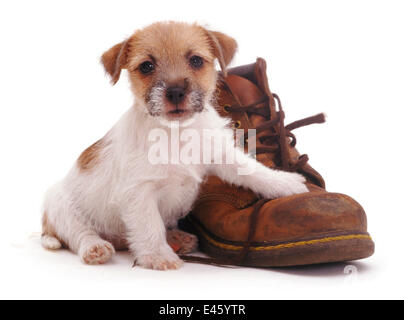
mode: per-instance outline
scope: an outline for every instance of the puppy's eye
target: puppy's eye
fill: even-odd
[[[200,69],[203,65],[204,61],[203,58],[202,58],[198,56],[192,56],[189,61],[191,66],[196,69]]]
[[[155,68],[154,64],[153,63],[149,61],[145,61],[139,66],[139,70],[144,74],[148,74],[152,72]]]

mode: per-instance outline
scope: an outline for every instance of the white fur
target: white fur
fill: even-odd
[[[238,165],[171,164],[165,165],[152,165],[147,158],[149,146],[148,135],[151,129],[158,128],[165,130],[170,139],[170,130],[157,119],[144,112],[145,106],[138,101],[103,138],[103,147],[96,166],[88,171],[83,171],[75,164],[65,179],[50,189],[46,197],[44,208],[59,240],[67,244],[70,249],[79,254],[84,261],[90,250],[96,246],[109,246],[107,240],[112,243],[126,241],[138,264],[143,267],[157,269],[170,269],[177,268],[183,263],[166,242],[166,227],[176,227],[178,220],[190,211],[198,193],[200,183],[207,174],[213,174],[232,184],[249,188],[267,198],[279,197],[307,191],[303,177],[297,174],[276,171],[265,167],[246,155],[241,150],[237,151],[244,160],[257,165],[255,173],[243,176],[237,174]],[[221,118],[212,106],[206,105],[204,111],[197,114],[191,126],[202,135],[203,129],[220,129],[224,136],[228,134],[225,130],[228,121]],[[45,247],[53,249],[60,247],[60,242],[45,234],[42,241]],[[104,249],[106,255],[99,264],[110,258]],[[235,141],[230,141],[231,149]]]
[[[41,238],[41,243],[44,248],[51,250],[57,250],[61,248],[62,246],[62,245],[59,240],[55,238],[52,236],[44,234]]]

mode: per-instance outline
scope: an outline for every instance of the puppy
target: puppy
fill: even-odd
[[[212,101],[217,82],[216,59],[224,71],[232,59],[237,47],[235,40],[222,33],[210,31],[196,24],[168,22],[154,24],[136,32],[126,40],[116,45],[102,55],[102,62],[114,85],[118,81],[122,68],[127,70],[135,100],[134,104],[105,136],[82,153],[65,179],[49,190],[44,203],[42,245],[48,249],[58,249],[64,246],[78,254],[85,264],[101,264],[107,262],[118,249],[129,248],[139,266],[158,270],[177,269],[183,263],[167,242],[167,238],[185,238],[184,242],[192,243],[192,237],[176,230],[178,220],[189,212],[197,196],[200,183],[207,174],[216,175],[229,183],[248,188],[266,198],[280,197],[307,191],[303,177],[297,174],[272,170],[264,166],[234,147],[234,138],[226,129],[228,121],[220,117],[212,105]],[[150,136],[151,132],[164,132],[168,141],[179,141],[178,149],[197,144],[193,139],[189,144],[177,138],[190,128],[203,137],[206,130],[214,130],[215,135],[227,139],[226,149],[234,152],[240,161],[229,164],[202,161],[185,164],[180,161],[173,161],[170,155],[159,162],[151,161],[150,151],[155,142]],[[251,174],[241,175],[238,170],[245,165],[256,168]],[[208,147],[203,142],[198,159],[206,158]],[[173,154],[173,146],[162,147],[159,153]]]

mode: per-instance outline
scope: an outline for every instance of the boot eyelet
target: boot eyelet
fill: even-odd
[[[248,145],[248,139],[243,137],[245,136],[243,135],[242,135],[239,140],[239,146],[241,147],[245,147],[246,145],[247,143]]]
[[[241,122],[239,121],[235,121],[234,126],[236,128],[240,128],[241,126]]]
[[[223,108],[225,112],[229,113],[230,111],[230,105],[226,104],[226,106],[225,104]]]

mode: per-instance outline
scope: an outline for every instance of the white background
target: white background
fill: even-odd
[[[2,1],[0,5],[0,126],[1,160],[0,173],[0,298],[66,298],[195,299],[344,298],[403,298],[403,182],[402,167],[403,163],[404,53],[404,9],[402,1],[216,1],[37,1]],[[202,23],[231,35],[239,41],[239,51],[233,65],[252,63],[258,55],[268,59],[270,87],[280,95],[289,121],[324,111],[328,116],[328,123],[297,130],[299,151],[310,154],[310,163],[325,176],[329,190],[347,193],[360,202],[367,211],[370,232],[376,243],[376,254],[372,258],[351,264],[359,271],[353,276],[344,274],[345,263],[322,266],[276,269],[222,268],[188,264],[179,271],[161,272],[131,268],[132,258],[127,254],[119,254],[109,265],[93,267],[82,265],[77,256],[65,251],[53,253],[41,249],[36,232],[40,231],[41,203],[45,190],[64,175],[82,150],[102,136],[131,104],[132,99],[125,75],[115,87],[111,87],[98,60],[104,51],[128,36],[136,29],[156,21],[168,19]]]

